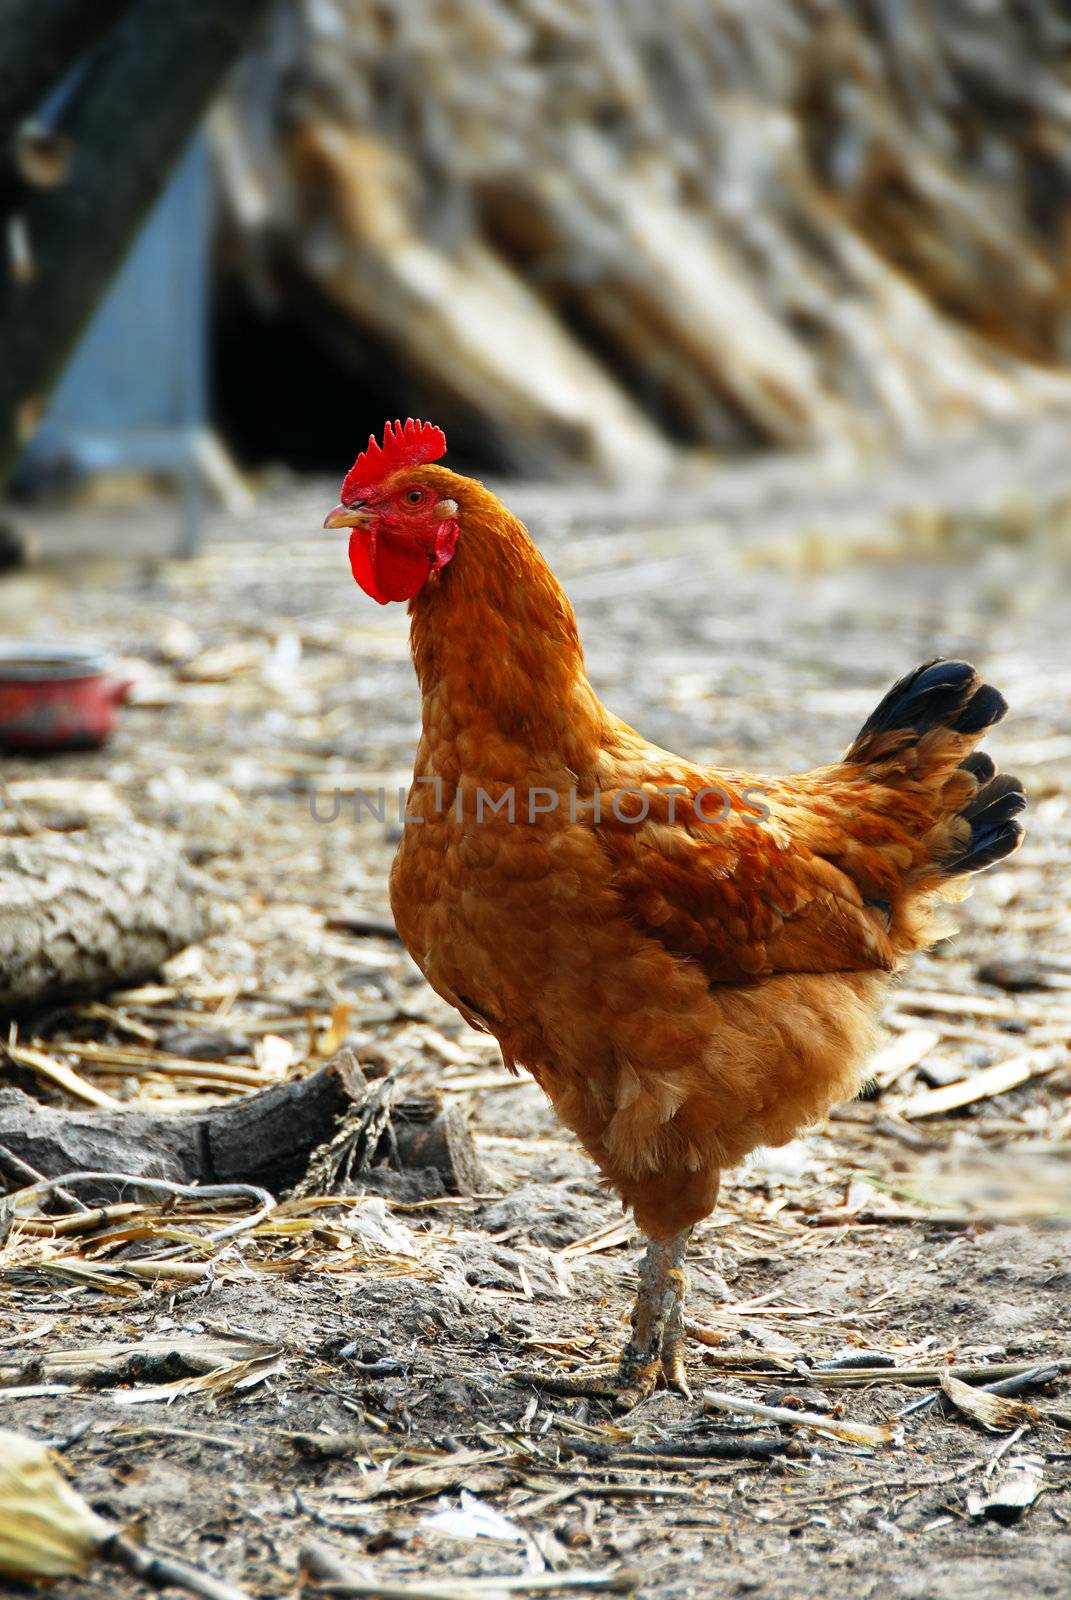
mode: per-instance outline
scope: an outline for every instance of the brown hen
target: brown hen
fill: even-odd
[[[841,760],[798,776],[766,776],[698,765],[655,746],[603,707],[587,678],[572,606],[522,525],[483,485],[433,463],[446,447],[440,430],[410,421],[361,454],[326,525],[349,528],[353,575],[377,601],[408,600],[424,716],[404,834],[390,878],[397,931],[430,984],[474,1026],[495,1035],[509,1070],[528,1069],[649,1238],[619,1382],[630,1397],[647,1392],[659,1377],[685,1390],[682,1259],[690,1229],[715,1206],[721,1172],[761,1144],[783,1144],[859,1088],[890,975],[935,937],[934,900],[1018,846],[1023,786],[974,749],[1007,705],[965,662],[937,660],[916,669],[891,688]]]

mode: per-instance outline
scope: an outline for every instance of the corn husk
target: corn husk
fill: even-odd
[[[10,1430],[0,1429],[0,1574],[32,1581],[84,1574],[100,1545],[116,1531],[95,1513],[63,1477],[52,1452],[40,1442]]]
[[[1025,1423],[1037,1422],[1038,1410],[1023,1401],[998,1395],[964,1382],[949,1373],[944,1373],[940,1381],[942,1390],[955,1407],[991,1431],[1008,1431]]]

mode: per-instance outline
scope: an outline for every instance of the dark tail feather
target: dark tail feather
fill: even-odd
[[[846,757],[849,761],[866,760],[871,747],[881,744],[888,748],[886,736],[899,733],[921,735],[936,727],[944,727],[957,734],[978,735],[999,721],[1007,712],[1007,704],[996,689],[980,682],[974,668],[963,661],[937,660],[923,665],[894,684],[864,724]]]
[[[997,770],[996,765],[992,758],[984,751],[974,751],[959,764],[962,769],[972,773],[980,785],[985,784],[996,775]]]
[[[994,762],[986,753],[970,748],[1008,711],[1004,698],[995,688],[982,682],[973,667],[963,661],[937,660],[922,665],[893,685],[864,725],[844,759],[868,768],[879,782],[934,786],[935,822],[925,836],[932,849],[929,867],[945,878],[979,871],[1013,852],[1022,837],[1022,826],[1016,819],[1026,804],[1021,781],[998,773]],[[973,791],[964,796],[964,772],[974,780]]]
[[[958,815],[970,825],[970,841],[941,863],[949,876],[978,872],[1010,854],[1017,848],[1023,834],[1023,827],[1016,819],[1026,806],[1026,800],[1021,780],[1010,775],[1000,774],[988,779]]]

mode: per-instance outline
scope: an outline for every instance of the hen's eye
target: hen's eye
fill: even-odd
[[[423,491],[418,488],[413,488],[406,492],[405,499],[406,503],[414,506],[420,504],[423,499]]]

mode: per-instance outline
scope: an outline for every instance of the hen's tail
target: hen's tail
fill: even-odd
[[[873,781],[910,799],[919,827],[919,853],[907,880],[922,888],[936,888],[945,880],[982,870],[1016,850],[1024,831],[1017,818],[1026,803],[1021,780],[998,772],[990,756],[974,748],[1007,711],[1007,703],[996,689],[982,681],[973,667],[962,661],[938,660],[921,666],[894,684],[864,725],[843,760],[864,768]]]

